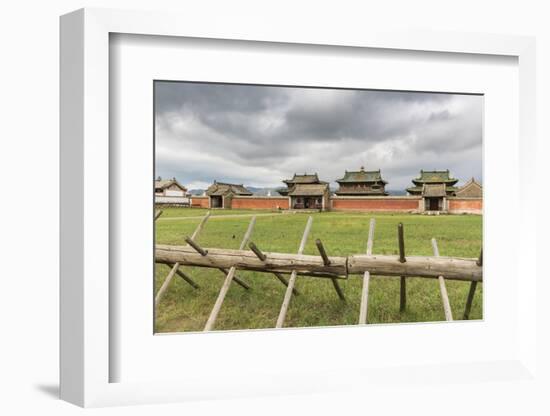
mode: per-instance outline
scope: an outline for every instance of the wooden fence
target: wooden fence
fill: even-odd
[[[313,216],[308,218],[297,253],[263,252],[251,239],[256,221],[255,215],[251,220],[238,250],[201,247],[196,241],[199,234],[210,217],[209,211],[202,219],[192,235],[185,238],[187,245],[183,246],[167,245],[156,245],[155,254],[155,262],[168,265],[172,268],[155,296],[155,307],[157,307],[174,277],[178,275],[195,289],[199,289],[199,285],[187,274],[181,270],[182,266],[204,267],[218,269],[225,278],[216,301],[205,326],[204,331],[214,330],[216,320],[230,285],[233,281],[245,290],[250,290],[250,286],[242,279],[236,276],[238,270],[248,270],[262,272],[273,276],[285,286],[286,290],[275,326],[277,328],[283,327],[287,311],[293,295],[299,294],[295,287],[297,277],[301,275],[330,279],[340,300],[345,301],[345,295],[338,281],[354,275],[362,276],[363,282],[358,322],[363,325],[367,323],[369,285],[371,276],[400,276],[400,312],[406,309],[406,286],[407,278],[414,277],[438,279],[444,313],[447,321],[452,321],[453,317],[445,283],[447,279],[471,282],[463,318],[468,320],[478,281],[482,282],[482,252],[477,259],[440,256],[436,238],[431,239],[433,256],[407,256],[405,250],[404,227],[400,222],[397,228],[397,236],[399,255],[373,255],[374,236],[376,223],[374,219],[370,220],[366,254],[358,254],[346,256],[329,256],[321,240],[317,239],[315,243],[320,255],[303,255],[313,221]],[[156,211],[155,220],[161,215],[163,211]]]

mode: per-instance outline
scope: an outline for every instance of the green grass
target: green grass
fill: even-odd
[[[436,237],[441,256],[477,257],[481,248],[482,234],[482,217],[472,215],[434,216],[335,212],[308,214],[277,214],[269,216],[258,216],[252,239],[263,251],[296,252],[309,214],[315,218],[304,254],[318,254],[314,242],[317,237],[321,239],[330,255],[345,255],[365,252],[370,217],[377,218],[373,254],[397,254],[397,223],[404,223],[406,254],[411,255],[432,255],[431,238]],[[285,327],[327,326],[356,324],[358,320],[362,283],[361,276],[351,276],[346,280],[339,280],[346,297],[346,302],[340,301],[329,279],[305,277],[299,276],[296,285],[301,294],[293,297],[285,322]],[[202,331],[224,279],[223,273],[212,269],[183,267],[201,287],[197,291],[176,275],[157,310],[156,332]],[[368,319],[371,323],[422,322],[445,320],[437,279],[407,278],[407,310],[403,313],[399,313],[399,278],[373,276],[370,283]],[[266,328],[274,328],[286,288],[272,275],[239,270],[237,275],[250,284],[251,290],[247,291],[233,283],[227,294],[216,324],[218,330]],[[266,211],[215,210],[197,240],[203,247],[238,248],[251,218],[242,214],[262,214]],[[157,220],[156,235],[158,243],[183,245],[185,235],[191,235],[206,209],[173,208],[164,211],[163,217],[186,217],[186,219]],[[469,288],[469,282],[445,281],[454,317],[461,320]],[[471,319],[482,319],[482,285],[478,285],[470,316]],[[155,285],[157,291],[170,270],[166,265],[156,265]],[[226,215],[240,215],[232,218]]]

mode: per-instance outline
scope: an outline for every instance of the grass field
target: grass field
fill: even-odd
[[[252,215],[258,215],[252,239],[263,251],[296,252],[308,217],[310,214],[315,218],[304,254],[319,254],[314,244],[316,237],[321,239],[330,255],[345,255],[365,252],[370,217],[377,218],[373,254],[397,254],[397,223],[404,223],[406,251],[407,255],[433,255],[430,239],[436,237],[441,256],[478,257],[482,240],[482,217],[475,215],[446,215],[438,216],[331,212],[308,214],[285,214],[267,211],[227,210],[214,210],[211,217],[197,240],[203,247],[238,248]],[[293,297],[285,322],[285,327],[328,326],[356,324],[358,320],[362,283],[360,275],[339,281],[347,299],[344,303],[338,297],[330,280],[299,276],[296,285],[301,294]],[[158,308],[155,323],[157,332],[202,331],[225,277],[217,270],[202,268],[184,268],[201,287],[197,291],[176,275]],[[409,278],[407,282],[407,310],[403,313],[399,313],[399,278],[379,277],[373,276],[370,282],[368,316],[369,323],[424,322],[445,320],[437,279]],[[272,275],[238,270],[237,275],[250,284],[251,290],[245,290],[233,283],[227,294],[216,324],[217,330],[265,328],[274,328],[286,288]],[[191,235],[206,209],[172,208],[166,209],[156,223],[156,243],[185,245],[184,236]],[[445,281],[454,317],[461,320],[469,288],[469,282]],[[482,319],[482,285],[478,285],[470,316],[471,319]],[[155,286],[157,292],[169,271],[168,266],[156,265]]]

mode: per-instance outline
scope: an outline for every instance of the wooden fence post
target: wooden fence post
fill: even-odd
[[[203,256],[207,256],[208,252],[208,250],[205,250],[200,247],[200,245],[195,242],[194,241],[194,240],[189,237],[185,237],[185,241],[186,241],[188,245],[195,249],[197,252]]]
[[[262,253],[260,249],[252,242],[249,242],[249,247],[259,259],[263,262],[264,262],[268,259],[267,258],[264,253]],[[277,272],[272,272],[277,279],[285,286],[288,287],[288,282],[285,277],[281,274]],[[299,293],[294,287],[293,290],[294,295],[299,295]]]
[[[445,283],[443,275],[438,277],[443,306],[446,320],[449,321],[453,321],[452,312]],[[432,237],[431,243],[432,241],[432,246],[435,257],[439,257],[439,252],[436,239]]]
[[[288,285],[285,294],[283,302],[276,324],[276,328],[282,328],[285,320],[287,311],[289,306],[293,290],[296,281],[297,273],[295,270],[293,270],[289,279]],[[302,238],[298,251],[298,254],[302,254],[304,250],[311,227],[313,219],[314,218],[310,216],[308,219]]]
[[[155,308],[157,307],[161,300],[169,285],[177,271],[179,267],[179,263],[176,262],[172,268],[171,269],[169,273],[158,292],[155,298]]]
[[[404,239],[403,228],[403,224],[399,222],[398,227],[398,232],[399,254],[399,261],[402,263],[406,262],[405,253]],[[404,312],[406,308],[406,280],[405,276],[401,276],[400,281],[400,312]]]
[[[211,312],[204,328],[204,331],[208,331],[212,330],[214,326],[222,305],[231,283],[234,277],[236,271],[236,267],[231,267],[228,272],[221,288],[214,306]],[[253,216],[250,222],[247,230],[243,238],[239,249],[242,250],[250,238],[251,237],[256,220],[256,216]]]
[[[470,285],[470,287],[464,312],[463,319],[468,321],[470,313],[475,293],[477,286],[477,281],[472,281]],[[480,267],[484,266],[483,265],[483,250],[481,249],[479,257],[477,262],[475,263]]]
[[[190,246],[202,256],[205,257],[208,255],[208,250],[203,249],[199,244],[193,241],[190,237],[186,237],[185,240],[188,244]],[[235,276],[234,275],[233,280],[242,287],[247,290],[250,289],[250,286],[237,277]],[[218,268],[226,277],[229,272],[229,270],[224,268]]]
[[[464,320],[468,320],[476,289],[477,285],[477,281],[472,281],[470,285],[470,287],[465,308],[463,318]]]
[[[363,277],[363,285],[362,289],[360,310],[359,319],[359,324],[367,324],[368,302],[368,298],[370,278],[370,272],[365,270]],[[375,219],[371,217],[369,228],[366,255],[372,255],[373,246],[373,242],[375,227]]]
[[[317,239],[315,243],[319,251],[325,265],[325,266],[329,266],[331,264],[325,249],[320,239]],[[334,287],[337,294],[341,300],[345,300],[345,297],[343,292],[339,285],[338,280],[337,282],[336,278],[331,278]]]
[[[179,263],[176,262],[169,273],[155,297],[155,307],[159,304],[170,283],[175,275],[175,274],[179,272]],[[204,217],[203,217],[194,231],[191,238],[195,239],[203,228],[210,216],[210,211],[208,211]],[[198,289],[198,285],[188,277],[187,277],[186,281],[194,287]],[[156,213],[155,220],[162,214],[162,210]]]

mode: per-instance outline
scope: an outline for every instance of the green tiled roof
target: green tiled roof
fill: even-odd
[[[447,195],[447,193],[446,188],[444,183],[440,183],[436,184],[426,184],[424,185],[422,195],[426,197],[442,197]]]
[[[319,180],[317,173],[313,174],[308,174],[300,175],[294,174],[294,175],[292,179],[283,180],[284,183],[291,184],[315,184],[315,183],[319,184],[320,183],[322,184],[327,183]]]
[[[335,181],[341,183],[373,182],[379,182],[388,183],[382,179],[380,170],[372,171],[365,171],[363,167],[358,171],[345,171],[344,177]]]
[[[289,191],[288,195],[293,196],[321,196],[328,192],[328,184],[297,184]]]
[[[449,170],[437,171],[436,170],[432,171],[427,171],[421,170],[419,177],[412,180],[415,185],[420,185],[424,183],[445,183],[451,185],[455,185],[459,180],[451,177],[450,178],[450,174]]]
[[[413,195],[418,195],[422,194],[423,190],[423,186],[416,186],[408,188],[407,187],[406,191]],[[449,194],[455,193],[459,188],[452,186],[447,185],[445,188],[446,193]]]

